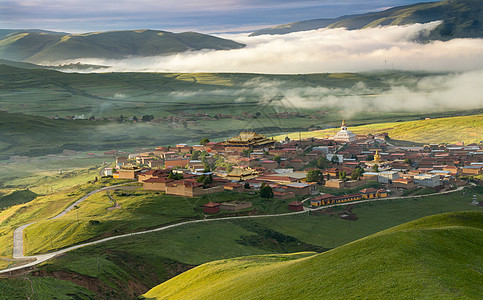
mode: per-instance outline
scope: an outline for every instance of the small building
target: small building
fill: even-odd
[[[289,210],[294,211],[302,211],[304,210],[303,203],[298,201],[294,201],[288,204],[289,208]]]
[[[378,190],[374,188],[368,188],[361,190],[360,193],[361,194],[363,199],[367,199],[376,198],[378,197]]]
[[[388,197],[388,193],[387,190],[383,189],[379,189],[378,191],[377,189],[377,197],[382,198]]]
[[[220,205],[219,203],[211,202],[210,200],[210,202],[202,206],[203,208],[203,213],[214,214],[219,212],[220,210]]]
[[[415,175],[414,178],[414,183],[422,186],[433,187],[440,185],[441,185],[440,176],[441,175],[422,174],[420,175]]]
[[[337,179],[330,179],[325,182],[325,187],[340,189],[345,187],[345,184],[343,180]]]
[[[326,205],[329,201],[329,200],[333,198],[334,196],[330,194],[322,194],[324,195],[317,196],[311,199],[311,205],[319,207],[319,206]]]
[[[182,167],[183,168],[189,165],[190,160],[188,159],[169,159],[165,161],[165,167],[166,169],[178,167]]]
[[[396,171],[384,171],[378,173],[378,182],[383,183],[390,183],[394,180],[398,178],[399,178],[399,173]]]
[[[223,187],[224,187],[225,191],[226,190],[237,192],[243,192],[247,189],[244,188],[244,184],[242,184],[234,182],[228,182],[230,183],[225,183]]]

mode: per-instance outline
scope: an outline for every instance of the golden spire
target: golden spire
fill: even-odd
[[[346,124],[344,119],[342,122],[342,127],[346,127]]]

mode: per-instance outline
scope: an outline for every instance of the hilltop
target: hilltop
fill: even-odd
[[[483,2],[478,0],[447,0],[438,2],[424,3],[395,7],[379,12],[373,12],[365,14],[355,15],[347,15],[336,18],[322,19],[316,19],[286,24],[253,32],[250,36],[256,36],[266,34],[286,34],[294,32],[312,30],[323,28],[345,28],[352,30],[381,26],[396,25],[405,25],[417,23],[426,23],[440,20],[444,21],[434,29],[425,40],[449,40],[455,38],[479,38],[483,37]]]
[[[462,141],[467,144],[472,143],[479,143],[483,138],[481,131],[483,124],[483,113],[477,115],[442,118],[402,122],[396,122],[372,124],[350,127],[350,130],[357,134],[371,134],[387,132],[390,138],[394,140],[404,140],[422,144],[435,143],[440,143],[443,141],[446,143],[454,143]],[[340,128],[331,128],[333,129],[318,130],[277,136],[275,139],[282,139],[286,136],[296,139],[300,136],[304,138],[316,137],[323,138],[334,135]]]
[[[238,49],[246,46],[233,41],[194,32],[173,33],[165,31],[147,30],[131,30],[72,34],[34,30],[0,30],[0,58],[9,60],[35,62],[47,62],[80,58],[94,58],[117,59],[124,58],[128,56],[153,56],[170,54],[193,50],[209,49],[216,50]]]
[[[292,299],[349,298],[382,298],[476,298],[483,293],[481,285],[482,276],[479,271],[483,266],[481,259],[483,240],[483,212],[458,212],[427,217],[389,229],[321,254],[302,253],[290,255],[251,256],[207,263],[184,273],[154,288],[143,296],[152,299],[239,299],[273,299],[288,298]]]

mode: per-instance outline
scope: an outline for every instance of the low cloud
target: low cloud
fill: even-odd
[[[428,34],[439,22],[432,23],[382,27],[351,31],[340,28],[336,29],[324,29],[294,33],[285,35],[267,35],[252,37],[242,34],[221,36],[247,44],[247,48],[223,51],[198,51],[166,56],[148,57],[133,57],[120,60],[80,59],[83,63],[109,65],[109,69],[100,71],[174,72],[239,72],[284,74],[338,72],[355,72],[390,69],[438,71],[463,71],[483,69],[483,39],[455,39],[448,41],[434,41],[427,43],[418,43],[417,39]]]

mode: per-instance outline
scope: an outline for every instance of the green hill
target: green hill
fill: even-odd
[[[32,30],[0,30],[0,58],[17,61],[42,62],[47,62],[80,58],[97,58],[118,59],[130,56],[151,56],[177,53],[191,50],[212,49],[217,50],[236,49],[244,47],[244,45],[233,41],[193,32],[187,32],[178,34],[164,31],[146,30],[134,30],[101,32],[78,34],[70,34]]]
[[[483,135],[482,131],[483,125],[483,114],[478,115],[443,118],[402,122],[381,123],[350,127],[349,130],[357,134],[373,134],[387,132],[390,138],[394,140],[404,140],[422,144],[435,143],[455,143],[463,140],[466,144],[473,143],[478,143],[483,140]],[[286,136],[292,139],[317,137],[322,138],[334,135],[341,129],[338,128],[303,132],[295,132],[290,134],[273,137],[276,139],[282,139]]]
[[[449,298],[478,298],[483,294],[482,279],[483,212],[462,212],[431,216],[401,225],[321,254],[302,253],[290,255],[253,256],[217,261],[205,264],[184,273],[154,288],[144,295],[146,298],[165,299],[330,299],[342,298],[359,299],[363,298],[382,299],[394,298],[401,299],[428,298],[434,299]]]
[[[373,12],[365,14],[344,16],[333,19],[317,19],[292,23],[278,26],[271,28],[259,30],[250,35],[255,36],[265,34],[285,34],[293,32],[312,30],[323,28],[339,28],[343,27],[352,30],[378,26],[393,25],[404,25],[418,23],[426,23],[439,20],[444,21],[432,31],[427,39],[432,40],[447,40],[455,38],[479,38],[483,37],[483,2],[479,0],[446,0],[444,1],[425,3],[396,7],[379,12]]]

